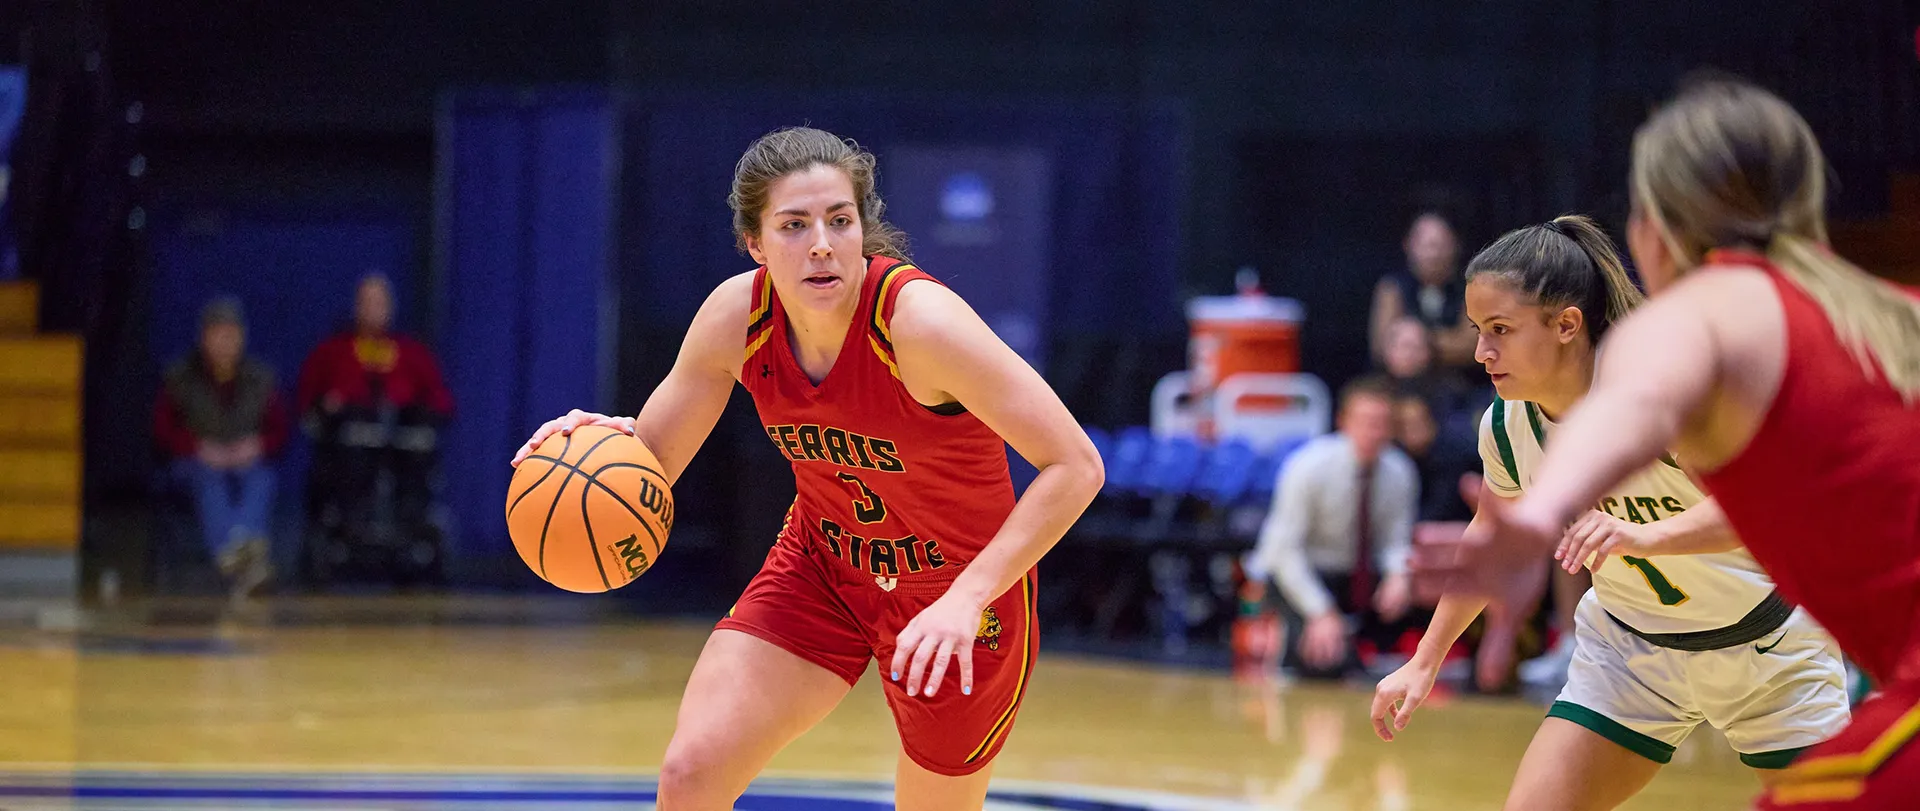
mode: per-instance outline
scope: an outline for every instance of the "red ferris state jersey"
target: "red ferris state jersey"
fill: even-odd
[[[786,312],[763,266],[755,274],[741,379],[751,395],[770,441],[792,463],[798,494],[783,532],[818,546],[887,589],[944,588],[999,530],[1015,503],[1003,439],[958,403],[933,409],[914,400],[900,380],[888,328],[900,289],[917,280],[939,283],[915,266],[886,257],[870,257],[855,313],[833,367],[817,386],[802,371],[790,346]]]
[[[1844,346],[1818,302],[1762,255],[1716,250],[1709,262],[1765,269],[1777,292],[1785,317],[1786,357],[1780,386],[1757,432],[1732,460],[1701,477],[1745,545],[1774,578],[1783,596],[1800,604],[1834,636],[1848,656],[1879,682],[1920,682],[1920,438],[1920,406],[1909,405],[1883,376],[1868,373]],[[1919,300],[1920,290],[1902,288]]]

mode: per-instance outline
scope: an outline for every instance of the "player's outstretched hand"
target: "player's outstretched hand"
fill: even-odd
[[[1426,665],[1416,659],[1411,661],[1381,680],[1377,686],[1371,708],[1371,714],[1374,731],[1384,741],[1391,742],[1397,732],[1405,728],[1416,710],[1430,694],[1438,673],[1438,667]]]
[[[1574,574],[1583,564],[1589,571],[1596,571],[1610,554],[1645,556],[1651,551],[1644,527],[1596,510],[1590,510],[1579,518],[1566,532],[1555,554],[1555,558],[1566,571]]]
[[[634,436],[634,419],[630,417],[615,417],[574,409],[564,416],[544,423],[516,453],[511,462],[515,468],[538,448],[545,440],[554,435],[566,436],[579,427],[594,425],[608,427]]]
[[[949,592],[924,609],[898,634],[890,669],[891,680],[898,682],[904,677],[907,695],[934,696],[946,673],[950,659],[958,662],[960,687],[963,694],[970,695],[973,687],[973,648],[979,632],[984,606]]]
[[[1438,600],[1443,593],[1484,598],[1503,607],[1517,607],[1538,599],[1546,584],[1546,568],[1539,565],[1564,536],[1561,526],[1551,526],[1517,506],[1510,506],[1499,499],[1485,499],[1475,520],[1469,524],[1435,522],[1416,525],[1411,561],[1416,591],[1423,600]]]

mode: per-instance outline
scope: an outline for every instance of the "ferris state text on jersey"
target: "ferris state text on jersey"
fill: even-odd
[[[804,424],[800,425],[767,425],[764,430],[780,453],[792,462],[825,462],[835,465],[889,473],[902,473],[906,469],[899,457],[896,443],[890,440],[867,436],[835,427]]]
[[[831,426],[782,424],[765,426],[766,433],[783,455],[794,463],[815,462],[881,473],[904,473],[907,469],[899,457],[897,443],[887,439],[867,436]],[[846,527],[831,518],[821,517],[818,528],[833,555],[886,584],[904,573],[912,574],[944,568],[947,564],[936,539],[923,539],[912,533],[899,538],[869,537],[856,526]],[[850,486],[854,521],[857,525],[879,524],[889,516],[884,500],[854,473],[840,472],[837,477]]]

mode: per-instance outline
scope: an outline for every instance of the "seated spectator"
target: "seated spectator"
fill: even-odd
[[[172,459],[173,473],[191,489],[208,552],[230,584],[235,601],[244,599],[271,577],[268,531],[277,480],[268,460],[278,455],[287,437],[288,423],[271,368],[244,355],[245,332],[239,302],[225,297],[210,302],[202,312],[199,348],[168,368],[156,405],[154,434],[158,444]]]
[[[1479,458],[1473,436],[1444,435],[1428,401],[1417,393],[1402,391],[1397,393],[1394,402],[1395,439],[1412,461],[1419,475],[1421,498],[1416,521],[1464,522],[1472,519],[1474,511],[1468,500],[1470,494],[1476,494],[1480,487]]]
[[[1414,317],[1428,332],[1431,346],[1437,350],[1434,365],[1445,374],[1463,377],[1477,365],[1474,358],[1475,336],[1464,312],[1464,282],[1458,262],[1458,243],[1450,223],[1438,213],[1427,211],[1414,220],[1403,242],[1407,266],[1389,273],[1376,285],[1369,324],[1370,349],[1375,361],[1384,364],[1391,326],[1403,316]]]
[[[1349,385],[1340,398],[1336,433],[1311,440],[1290,456],[1278,477],[1272,508],[1245,569],[1250,580],[1275,580],[1285,603],[1290,644],[1286,660],[1307,675],[1337,676],[1364,665],[1363,649],[1394,650],[1408,630],[1415,630],[1406,562],[1419,495],[1418,473],[1405,454],[1391,446],[1393,429],[1390,384],[1373,378]]]
[[[428,522],[431,472],[437,444],[435,429],[451,417],[453,402],[432,352],[417,340],[392,330],[394,303],[389,281],[378,274],[365,277],[357,289],[352,327],[324,341],[311,352],[302,370],[296,401],[304,422],[316,442],[309,494],[310,507],[327,530],[336,530],[361,521],[369,514],[382,472],[392,474],[395,516],[404,527],[424,527]]]
[[[1433,355],[1430,333],[1411,317],[1403,317],[1392,325],[1386,347],[1384,369],[1395,388],[1396,396],[1414,396],[1424,401],[1437,427],[1439,441],[1448,448],[1471,444],[1476,439],[1478,422],[1493,396],[1485,374],[1476,370],[1481,382],[1476,386],[1463,381],[1462,376],[1437,372],[1430,363]]]
[[[390,283],[383,275],[367,275],[357,289],[353,326],[324,341],[310,353],[301,372],[296,403],[304,417],[330,417],[350,410],[370,414],[389,408],[427,420],[443,420],[452,414],[453,404],[433,354],[424,344],[392,329],[394,303]]]

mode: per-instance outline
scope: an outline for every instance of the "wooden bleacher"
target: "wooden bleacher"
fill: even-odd
[[[36,552],[72,555],[78,549],[81,532],[82,394],[83,348],[78,336],[41,334],[38,329],[38,290],[30,281],[0,282],[0,552]]]

